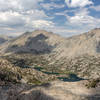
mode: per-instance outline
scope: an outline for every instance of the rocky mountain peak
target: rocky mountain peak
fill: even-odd
[[[46,53],[52,55],[50,54],[55,54],[58,60],[59,59],[63,57],[67,58],[72,57],[73,57],[86,54],[92,55],[96,55],[97,53],[97,56],[100,50],[100,28],[96,28],[98,29],[94,29],[86,33],[80,35],[69,37],[71,38],[64,38],[58,35],[51,32],[48,32],[44,30],[36,30],[32,32],[27,32],[24,34],[20,36],[14,40],[13,41],[13,42],[11,41],[6,45],[1,48],[2,51],[11,52],[11,53],[14,52],[20,52],[35,53],[42,54],[40,53],[44,54]],[[3,51],[2,49],[3,47]]]
[[[96,28],[92,30],[88,32],[87,31],[88,35],[95,36],[93,35],[97,36],[100,36],[100,28]]]

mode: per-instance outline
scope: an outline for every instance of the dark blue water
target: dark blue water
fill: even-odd
[[[54,72],[49,72],[43,71],[43,68],[41,67],[34,67],[34,69],[42,72],[49,75],[51,74],[54,75],[58,75],[60,73]]]
[[[35,70],[42,71],[43,68],[41,67],[34,67]]]
[[[74,82],[84,80],[84,79],[79,77],[75,74],[69,74],[69,76],[67,77],[56,77],[60,80],[66,82]],[[49,72],[43,71],[43,68],[41,67],[37,67],[33,68],[35,69],[49,75],[51,74],[52,75],[59,75],[59,73],[55,72]]]
[[[75,74],[70,74],[69,77],[58,77],[59,80],[66,82],[74,82],[84,80],[84,79],[79,77]]]

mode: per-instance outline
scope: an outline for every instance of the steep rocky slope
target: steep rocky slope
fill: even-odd
[[[54,48],[56,48],[56,45],[63,40],[63,38],[57,35],[50,32],[47,32],[43,30],[38,31],[37,29],[36,31],[32,32],[28,32],[20,36],[15,39],[14,39],[7,43],[5,43],[5,46],[1,46],[1,51],[3,51],[5,53],[26,53],[41,54],[46,54],[51,53]]]
[[[91,55],[95,55],[95,56],[99,54],[100,48],[100,29],[95,29],[93,30],[92,30],[86,33],[79,35],[74,36],[69,38],[65,38],[67,39],[63,41],[65,42],[60,42],[62,43],[58,45],[56,49],[55,47],[55,51],[58,52],[59,52],[57,57],[58,59],[62,57],[69,57],[67,58],[71,57],[71,58],[82,55],[86,54]]]
[[[99,29],[95,29],[83,34],[75,36],[68,38],[64,38],[58,35],[51,33],[53,32],[49,32],[42,30],[37,30],[33,32],[28,32],[11,41],[7,43],[3,46],[0,47],[1,51],[1,52],[8,53],[25,53],[42,54],[47,54],[52,55],[57,59],[59,59],[63,57],[67,58],[72,57],[72,58],[78,56],[86,54],[93,55],[98,55],[100,52],[100,29],[98,28]]]

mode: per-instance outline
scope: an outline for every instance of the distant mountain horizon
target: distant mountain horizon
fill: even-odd
[[[64,56],[65,57],[72,57],[81,55],[85,54],[98,55],[99,51],[100,52],[99,48],[99,44],[100,38],[99,39],[100,34],[99,31],[100,33],[100,28],[96,28],[92,30],[83,34],[81,34],[69,37],[63,37],[59,35],[52,32],[48,32],[44,30],[36,30],[32,32],[26,32],[23,34],[13,39],[12,39],[8,42],[3,45],[3,47],[1,44],[1,51],[4,50],[3,52],[11,52],[9,53],[13,52],[14,53],[22,51],[20,52],[26,52],[30,53],[35,52],[39,53],[40,52],[50,52],[50,54],[59,53],[61,54],[57,56],[59,58]]]
[[[15,37],[21,36],[22,34],[25,34],[25,33],[30,33],[35,31],[47,31],[47,32],[50,32],[61,36],[66,38],[68,38],[68,37],[76,36],[81,34],[87,33],[88,31],[85,32],[82,32],[80,33],[80,32],[76,32],[76,34],[73,34],[73,35],[62,35],[57,33],[57,32],[54,32],[49,30],[49,31],[45,29],[36,29],[32,31],[18,32],[16,33],[17,35],[15,35],[12,33],[13,35],[10,34],[10,35],[9,34],[2,34],[1,32],[0,36],[6,36],[7,37],[15,38]],[[90,30],[100,29],[100,28],[94,28]],[[70,34],[70,33],[66,32],[66,34]],[[20,34],[19,34],[20,33]],[[19,35],[18,35],[19,34]]]

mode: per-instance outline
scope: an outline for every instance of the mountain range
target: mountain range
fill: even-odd
[[[75,100],[75,98],[78,100],[100,100],[100,28],[96,28],[88,32],[78,35],[70,37],[63,37],[54,33],[45,31],[46,30],[36,30],[32,32],[27,32],[18,37],[14,38],[8,38],[2,37],[0,45],[0,91],[2,91],[0,94],[0,100]],[[2,88],[5,87],[6,89]],[[68,99],[65,98],[67,97]]]
[[[95,56],[100,54],[100,29],[98,28],[96,29],[94,29],[86,33],[74,36],[67,38],[62,37],[59,35],[55,34],[51,32],[48,32],[44,30],[37,30],[33,32],[27,32],[20,36],[7,42],[6,43],[1,45],[0,49],[1,53],[27,53],[38,54],[42,54],[55,55],[56,59],[65,58],[71,58],[87,54],[90,55],[95,55]]]

